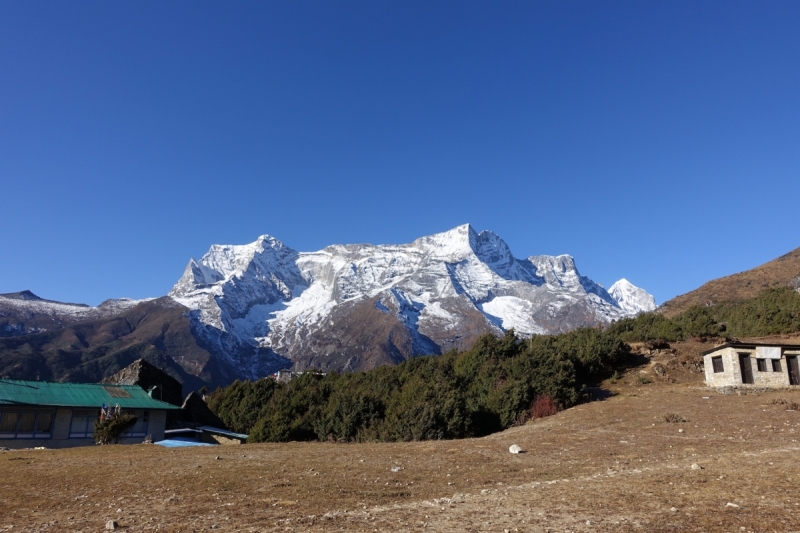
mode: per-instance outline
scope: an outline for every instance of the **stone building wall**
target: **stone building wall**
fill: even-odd
[[[704,356],[705,382],[708,387],[726,387],[730,386],[739,387],[774,388],[788,387],[790,383],[786,355],[799,355],[800,351],[781,349],[780,366],[780,371],[773,370],[772,359],[766,359],[766,371],[758,371],[757,360],[764,357],[758,357],[757,349],[751,348],[726,347]],[[739,354],[750,354],[749,362],[752,366],[753,384],[743,384]],[[723,359],[723,373],[714,373],[712,358],[719,356]]]

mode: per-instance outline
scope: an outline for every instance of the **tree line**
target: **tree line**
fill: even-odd
[[[271,379],[235,382],[210,394],[208,404],[232,430],[249,434],[251,442],[303,440],[363,441],[367,440],[398,441],[459,438],[486,435],[526,421],[531,417],[533,403],[540,398],[564,408],[586,399],[587,388],[607,376],[628,360],[629,347],[614,336],[597,329],[584,328],[566,334],[537,336],[522,341],[510,330],[501,339],[489,334],[482,336],[470,350],[414,358],[396,366],[385,366],[367,372],[318,374],[305,373],[284,384]]]

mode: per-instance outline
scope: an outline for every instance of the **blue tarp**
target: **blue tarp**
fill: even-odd
[[[171,448],[183,447],[200,446],[218,446],[215,444],[211,444],[197,441],[189,438],[179,437],[176,437],[156,442],[155,444],[166,447]]]

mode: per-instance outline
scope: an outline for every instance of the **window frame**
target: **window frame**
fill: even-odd
[[[16,419],[14,426],[14,431],[0,431],[0,440],[13,440],[17,439],[34,440],[42,440],[51,439],[57,411],[54,407],[43,406],[17,405],[0,405],[0,425],[5,418],[5,414],[16,414]],[[50,415],[50,422],[47,431],[40,430],[40,422],[42,415]],[[30,424],[31,431],[23,431],[23,422],[26,421],[25,415],[34,415]]]
[[[711,360],[712,364],[713,373],[724,373],[724,364],[721,356],[712,356]]]
[[[94,434],[94,423],[99,419],[100,413],[100,409],[82,408],[72,409],[70,423],[69,438],[93,438]],[[86,426],[84,432],[76,431],[75,428],[76,419],[86,419]],[[89,413],[95,412],[94,416],[87,414],[83,414],[84,412]],[[76,412],[80,412],[80,416],[76,416]]]
[[[756,358],[757,367],[757,371],[760,372],[768,372],[767,363],[767,359],[763,358]]]
[[[781,360],[779,359],[772,359],[772,371],[775,372],[782,372]]]

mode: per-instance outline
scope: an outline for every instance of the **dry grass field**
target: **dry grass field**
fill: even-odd
[[[655,353],[653,361],[606,385],[613,395],[486,438],[452,441],[358,444],[297,443],[201,448],[167,449],[151,445],[98,447],[63,450],[24,450],[0,452],[0,531],[103,531],[108,520],[117,520],[120,531],[492,531],[549,532],[578,531],[800,531],[800,411],[786,410],[800,400],[800,390],[726,396],[702,388],[702,375],[690,368],[701,343],[683,343],[676,353]],[[518,443],[527,453],[510,455],[509,445]],[[652,371],[659,362],[667,371],[666,375]]]

